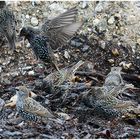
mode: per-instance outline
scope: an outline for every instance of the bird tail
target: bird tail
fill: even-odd
[[[10,36],[10,35],[5,36],[7,37],[8,42],[10,49],[15,50],[16,47],[15,42],[15,35]]]

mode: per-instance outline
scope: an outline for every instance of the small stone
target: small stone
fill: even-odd
[[[119,54],[119,52],[117,48],[115,48],[111,50],[113,55],[116,56],[120,55]]]
[[[93,24],[95,25],[99,24],[100,20],[96,18],[97,19],[93,20]]]
[[[28,48],[32,47],[30,45],[30,43],[27,43],[26,47]]]
[[[103,7],[100,3],[96,6],[95,11],[96,12],[102,12],[103,8]]]
[[[88,45],[84,45],[82,51],[84,52],[88,50],[89,48],[89,46]]]
[[[48,12],[43,12],[43,16],[46,17],[48,17]]]
[[[109,59],[108,62],[112,64],[114,63],[114,59]]]
[[[70,58],[70,56],[68,52],[69,51],[65,51],[64,53],[64,57],[68,59]]]
[[[82,8],[84,9],[88,7],[88,1],[83,0],[85,1],[82,2]]]
[[[9,131],[4,131],[3,135],[7,137],[10,136],[17,136],[22,135],[22,133],[18,131],[11,132]]]
[[[106,19],[104,19],[100,20],[100,21],[96,26],[97,29],[99,33],[101,33],[107,30],[107,23]]]
[[[116,18],[121,19],[121,14],[119,13],[117,13],[113,16]]]
[[[54,53],[54,57],[55,56],[58,61],[59,59],[59,55],[56,53]]]
[[[47,98],[45,101],[46,106],[47,105],[49,104],[49,100]]]
[[[32,68],[32,66],[28,66],[21,69],[24,71],[31,70]]]
[[[27,20],[28,19],[31,17],[28,15],[25,16]]]
[[[66,11],[60,4],[56,3],[51,3],[53,4],[49,5],[50,10],[52,10],[53,12],[53,10],[57,11],[61,11],[62,13]]]
[[[66,120],[70,120],[70,116],[68,114],[64,113],[60,112],[62,113],[57,113],[62,119]]]
[[[105,49],[106,45],[105,41],[100,41],[99,44],[100,42],[100,47],[103,49]]]
[[[37,18],[36,17],[32,17],[31,19],[31,23],[33,26],[37,26],[39,23]]]
[[[108,21],[108,25],[109,23],[110,25],[114,23],[115,21],[114,17],[112,16],[111,16]]]
[[[13,77],[15,77],[19,75],[19,74],[20,73],[16,71],[9,74]]]
[[[29,70],[28,75],[33,76],[35,75],[35,73],[32,69],[32,71],[30,71]]]
[[[12,82],[8,79],[7,78],[3,79],[3,82],[8,85],[12,84],[10,83]]]

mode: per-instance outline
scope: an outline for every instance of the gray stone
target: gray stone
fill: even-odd
[[[108,24],[113,24],[115,21],[114,16],[111,16],[108,21]]]
[[[33,26],[37,26],[39,23],[37,18],[36,17],[32,17],[31,19],[31,23]]]
[[[89,46],[88,45],[84,45],[82,51],[84,52],[88,50],[89,48]]]
[[[11,132],[9,131],[5,131],[4,130],[3,135],[7,137],[8,136],[17,136],[22,135],[22,133],[18,131]]]

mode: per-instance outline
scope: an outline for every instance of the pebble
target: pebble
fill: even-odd
[[[33,76],[35,75],[35,73],[32,69],[32,71],[30,71],[29,70],[28,75]]]
[[[89,48],[89,46],[88,45],[84,45],[82,51],[84,52],[88,50]]]
[[[105,41],[100,41],[100,47],[103,49],[105,49],[106,45]]]
[[[49,104],[49,100],[47,98],[45,101],[46,106],[47,105]]]
[[[95,25],[99,24],[100,20],[96,18],[97,19],[93,20],[93,24]]]
[[[107,23],[106,19],[104,19],[100,20],[100,21],[96,26],[98,30],[99,33],[101,33],[107,30]]]
[[[5,131],[4,130],[3,135],[7,137],[10,136],[17,136],[22,135],[22,133],[18,131],[11,132],[9,131]]]
[[[56,3],[51,3],[53,4],[49,5],[50,10],[53,11],[53,10],[58,11],[65,12],[66,11],[60,4]]]
[[[10,85],[11,83],[11,81],[9,79],[5,78],[3,80],[4,85],[5,84]]]
[[[78,47],[82,46],[83,43],[73,40],[71,40],[70,43],[70,45],[74,47]]]
[[[112,16],[111,16],[108,21],[108,25],[109,23],[110,25],[114,23],[115,21],[114,17]]]
[[[9,74],[13,77],[14,77],[19,75],[19,72],[15,71],[16,72],[12,72]]]
[[[32,17],[31,19],[31,23],[33,26],[37,26],[39,23],[37,18],[36,17]]]
[[[68,59],[70,58],[70,56],[68,52],[69,51],[65,51],[64,53],[64,57]]]
[[[25,16],[27,20],[28,19],[31,17],[28,15]]]
[[[82,2],[82,8],[84,9],[88,7],[88,1],[83,0],[85,1]]]
[[[28,48],[32,47],[30,45],[30,43],[27,43],[26,47]]]
[[[21,69],[24,71],[31,70],[32,68],[32,66],[28,66]]]
[[[48,12],[43,12],[43,16],[46,17],[48,17]]]

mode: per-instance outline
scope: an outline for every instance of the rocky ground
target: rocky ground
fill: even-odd
[[[71,2],[35,1],[21,2],[20,1],[16,3],[7,2],[8,6],[13,10],[17,20],[17,33],[16,54],[12,54],[7,45],[7,41],[1,38],[0,42],[0,96],[6,103],[15,94],[12,90],[12,88],[23,84],[33,91],[37,95],[36,100],[40,102],[44,106],[50,108],[52,111],[57,112],[65,113],[66,120],[64,124],[58,124],[50,121],[47,125],[42,124],[30,125],[25,121],[19,120],[14,107],[13,108],[9,107],[5,109],[6,115],[7,116],[5,120],[1,121],[0,132],[0,138],[140,138],[140,114],[136,113],[137,115],[126,120],[120,120],[116,122],[112,122],[112,120],[98,117],[90,111],[85,109],[81,111],[76,108],[82,107],[80,97],[88,86],[86,85],[95,86],[102,86],[106,76],[109,73],[112,66],[122,66],[122,76],[124,81],[129,84],[133,84],[136,89],[129,91],[129,95],[136,95],[132,100],[138,103],[138,110],[139,112],[140,94],[140,83],[139,85],[140,80],[139,76],[140,72],[140,33],[139,22],[140,18],[139,14],[140,10],[140,2],[97,2],[95,1]],[[69,44],[55,51],[58,62],[60,68],[64,68],[68,66],[71,66],[81,60],[82,60],[86,63],[80,67],[75,74],[76,78],[76,90],[70,91],[65,100],[63,95],[65,91],[59,91],[55,89],[53,94],[49,89],[42,85],[42,81],[47,75],[51,73],[52,69],[48,65],[47,72],[41,63],[37,63],[27,41],[23,42],[18,36],[20,29],[24,26],[28,25],[36,27],[40,26],[46,19],[50,19],[65,11],[73,6],[77,6],[79,11],[77,19],[85,22],[82,27],[69,43]],[[133,96],[129,96],[130,101]]]

